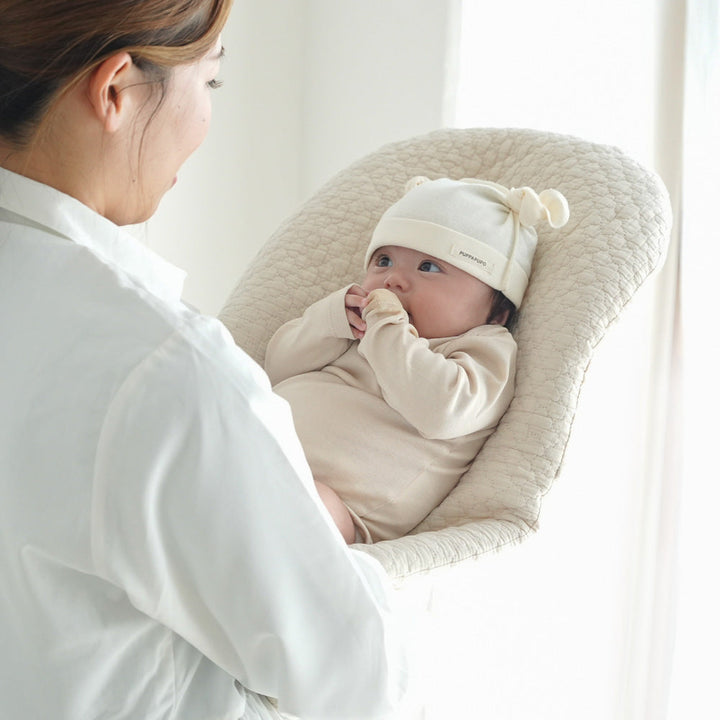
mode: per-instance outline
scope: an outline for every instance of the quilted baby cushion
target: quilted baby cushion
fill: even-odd
[[[595,347],[643,281],[662,262],[669,238],[671,215],[666,192],[660,180],[617,149],[562,135],[519,129],[447,129],[386,146],[337,174],[276,231],[246,271],[219,315],[240,346],[262,364],[267,341],[281,324],[302,314],[306,307],[335,289],[362,278],[364,254],[374,228],[383,212],[403,194],[408,179],[415,176],[488,179],[509,187],[557,188],[568,199],[571,220],[560,230],[540,223],[533,272],[513,334],[518,344],[516,392],[509,408],[469,469],[442,503],[405,537],[362,547],[397,578],[455,563],[521,540],[537,526],[542,498],[560,470],[584,376]]]

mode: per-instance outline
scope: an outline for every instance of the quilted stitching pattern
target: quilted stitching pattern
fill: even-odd
[[[361,277],[363,255],[377,219],[401,194],[409,176],[488,178],[507,186],[529,185],[538,190],[555,187],[567,197],[571,211],[570,223],[558,231],[540,223],[533,274],[514,333],[519,349],[516,394],[505,416],[457,487],[408,537],[362,547],[384,565],[392,577],[401,577],[471,558],[520,540],[536,527],[542,498],[560,470],[586,368],[597,344],[640,285],[662,261],[669,239],[671,216],[667,194],[660,180],[616,149],[561,135],[514,129],[442,130],[384,147],[339,173],[276,231],[243,276],[219,316],[240,346],[261,363],[268,339],[280,324],[302,313],[305,307],[334,289]]]

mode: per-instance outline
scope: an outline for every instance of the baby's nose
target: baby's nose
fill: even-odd
[[[406,273],[400,269],[394,268],[387,275],[385,281],[385,287],[388,289],[397,289],[405,292],[409,286],[409,279]]]

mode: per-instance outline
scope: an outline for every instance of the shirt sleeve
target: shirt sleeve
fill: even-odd
[[[271,338],[267,346],[264,363],[266,371],[273,385],[292,376],[321,369],[335,360],[346,351],[354,339],[345,312],[345,295],[350,285],[340,290],[334,292],[307,308],[303,315],[282,325]]]
[[[402,651],[395,634],[386,575],[375,560],[346,546],[317,496],[285,402],[273,394],[263,370],[238,349],[218,322],[208,320],[201,332],[176,332],[132,373],[120,388],[104,422],[96,463],[93,514],[93,552],[99,575],[124,589],[134,606],[176,632],[247,688],[278,699],[279,709],[309,720],[388,717],[404,691],[405,669]]]
[[[385,400],[425,437],[437,439],[455,438],[495,425],[509,405],[514,389],[516,345],[510,333],[502,326],[486,326],[444,343],[441,352],[431,349],[428,340],[418,337],[416,330],[408,321],[407,314],[393,293],[383,290],[371,292],[371,299],[363,314],[368,326],[357,350],[372,367]]]

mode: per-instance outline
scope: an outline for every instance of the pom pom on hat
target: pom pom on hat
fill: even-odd
[[[546,218],[549,224],[555,229],[563,227],[569,221],[569,207],[566,198],[559,191],[552,189],[548,189],[540,192],[539,199],[546,212]]]
[[[533,227],[541,220],[546,220],[554,228],[563,227],[569,218],[569,210],[567,202],[564,196],[554,189],[544,190],[538,195],[532,188],[526,187],[513,188],[508,191],[507,200],[509,207],[518,214],[519,222],[526,227]]]
[[[386,211],[377,225],[366,254],[365,263],[366,268],[374,252],[380,247],[394,245],[415,249],[446,261],[476,277],[504,294],[519,308],[528,282],[537,241],[534,226],[543,219],[554,228],[561,228],[569,220],[569,208],[565,198],[558,190],[550,189],[537,193],[530,187],[507,188],[494,182],[476,179],[452,180],[448,179],[430,180],[422,175],[408,180],[405,196]]]

